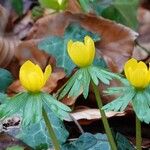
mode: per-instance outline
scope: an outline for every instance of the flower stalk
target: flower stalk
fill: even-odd
[[[136,117],[136,149],[138,150],[142,150],[141,146],[142,142],[141,129],[141,123],[137,116]]]
[[[117,147],[113,136],[111,130],[106,116],[104,110],[102,110],[103,105],[102,102],[99,92],[99,89],[97,85],[96,86],[92,80],[92,85],[94,90],[95,96],[99,110],[102,118],[102,120],[106,134],[112,150],[117,150]]]
[[[54,131],[52,127],[46,112],[43,106],[42,111],[42,113],[46,126],[47,127],[50,139],[51,139],[54,146],[55,150],[60,150],[60,146]]]

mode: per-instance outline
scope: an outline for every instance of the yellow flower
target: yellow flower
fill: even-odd
[[[139,88],[145,88],[150,82],[150,69],[148,69],[148,68],[144,62],[141,62],[143,61],[137,62],[137,60],[133,58],[129,60],[128,60],[125,65],[124,68],[125,73],[126,77],[128,80],[134,87]]]
[[[30,61],[29,60],[27,61],[21,66],[19,74],[20,81],[23,87],[27,90],[33,92],[37,92],[41,90],[41,89],[45,84],[50,75],[52,70],[50,65],[47,66],[44,73],[43,72],[39,66],[34,64]]]
[[[84,43],[79,41],[73,42],[71,39],[68,43],[67,48],[68,46],[67,50],[68,48],[68,53],[70,57],[75,64],[80,67],[84,67],[88,66],[92,64],[95,56],[95,48],[94,41],[89,36],[85,36],[84,41]]]

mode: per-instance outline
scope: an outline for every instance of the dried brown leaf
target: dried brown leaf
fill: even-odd
[[[76,110],[72,113],[70,114],[77,120],[96,120],[101,118],[101,116],[99,110],[100,109],[85,108],[83,109],[78,109]],[[106,115],[108,118],[116,116],[123,116],[127,113],[123,112],[119,112],[109,111],[110,112],[106,112]],[[72,121],[71,119],[67,121]]]
[[[8,66],[12,60],[13,59],[16,47],[19,45],[20,41],[11,39],[7,39],[2,37],[0,37],[0,59],[1,57],[0,62],[0,67],[4,68]]]
[[[23,39],[26,38],[27,35],[29,31],[33,24],[33,21],[31,12],[27,13],[24,17],[25,18],[22,18],[19,22],[15,23],[12,33],[14,35],[19,39]]]
[[[3,8],[1,4],[0,7],[0,21],[1,19],[0,24],[0,35],[2,36],[4,33],[8,20],[9,14],[5,8],[4,7]]]
[[[23,147],[27,150],[31,150],[31,148],[30,148],[21,141],[13,137],[6,133],[0,133],[0,146],[1,150],[5,150],[9,147],[19,145],[17,146],[22,146]]]
[[[76,100],[78,97],[71,97],[67,98],[69,97],[65,97],[60,101],[63,103],[69,106],[73,106],[75,104]]]
[[[138,10],[138,19],[140,24],[139,27],[138,31],[139,33],[139,37],[138,37],[136,45],[137,45],[134,49],[133,54],[132,56],[137,59],[140,60],[145,60],[149,57],[150,53],[150,43],[149,45],[150,41],[150,11],[141,7]],[[143,48],[142,48],[138,45],[140,44]]]
[[[137,33],[136,33],[130,29],[122,25],[101,17],[93,16],[95,15],[79,14],[73,14],[70,12],[63,12],[65,13],[61,13],[48,16],[45,17],[40,19],[36,22],[28,36],[29,39],[34,38],[42,38],[49,35],[58,35],[60,36],[64,34],[65,29],[70,23],[75,22],[79,23],[80,25],[90,31],[98,34],[102,37],[101,41],[96,43],[97,51],[103,56],[107,63],[110,69],[115,72],[121,72],[123,68],[124,63],[132,56],[132,54],[134,46],[134,41],[137,37]]]
[[[67,10],[73,13],[81,13],[82,11],[82,9],[77,0],[68,0],[68,5],[66,10]]]
[[[49,60],[49,58],[50,56],[42,51],[40,51],[37,47],[37,43],[38,45],[39,40],[30,40],[28,41],[24,41],[18,45],[17,49],[15,51],[15,56],[19,61],[20,65],[22,65],[26,60],[30,60],[35,63],[40,65],[42,68],[43,69],[45,68]]]
[[[24,89],[21,85],[19,80],[14,81],[10,86],[9,86],[7,90],[7,94],[10,96],[12,96],[20,92],[24,91]]]
[[[43,87],[43,91],[45,91],[49,93],[50,93],[55,90],[55,89],[58,85],[58,81],[62,79],[66,76],[65,72],[61,69],[55,69],[50,76],[44,88]]]

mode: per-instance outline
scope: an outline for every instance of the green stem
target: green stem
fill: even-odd
[[[47,114],[43,106],[42,111],[42,113],[46,126],[47,127],[50,138],[51,139],[54,146],[55,150],[60,150],[60,146],[54,131],[52,127]]]
[[[139,119],[138,119],[136,115],[136,149],[138,150],[142,150],[141,145],[142,141],[141,132],[141,123]]]
[[[95,85],[92,81],[92,85],[94,90],[95,96],[99,109],[101,116],[105,131],[107,135],[108,140],[110,144],[112,150],[117,150],[117,145],[116,147],[115,141],[112,134],[108,121],[104,111],[102,109],[103,106],[101,98],[99,93],[99,89],[97,85]]]

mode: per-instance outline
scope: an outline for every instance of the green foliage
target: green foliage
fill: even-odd
[[[39,43],[38,47],[48,53],[53,55],[55,58],[57,62],[57,66],[60,67],[64,68],[67,74],[69,75],[72,71],[74,69],[75,65],[71,60],[68,55],[67,50],[67,44],[70,39],[72,39],[74,41],[83,41],[84,37],[87,35],[88,35],[93,38],[93,39],[95,42],[100,40],[100,37],[96,34],[90,32],[81,27],[80,25],[76,24],[70,24],[67,28],[65,32],[64,37],[52,36],[50,36]]]
[[[88,95],[90,81],[90,77],[88,72],[86,68],[81,68],[83,69],[79,69],[68,81],[65,85],[65,86],[61,88],[59,92],[60,92],[58,99],[62,99],[67,93],[68,95],[68,97],[74,96],[78,96],[81,90],[83,89],[83,94],[86,99]]]
[[[108,111],[124,111],[128,104],[131,102],[134,110],[137,116],[140,120],[145,122],[146,123],[150,123],[150,91],[150,86],[144,89],[137,89],[132,86],[132,84],[131,86],[127,80],[125,82],[125,79],[120,79],[124,82],[124,86],[122,87],[115,87],[109,88],[105,91],[104,92],[109,95],[113,95],[116,94],[120,96],[114,100],[103,107],[102,109]]]
[[[0,92],[5,92],[8,87],[12,82],[13,81],[13,77],[9,71],[5,69],[1,68],[0,69]]]
[[[102,110],[103,109],[107,111],[112,111],[110,110],[117,111],[124,111],[124,110],[127,106],[131,100],[132,100],[136,93],[134,89],[132,87],[124,88],[120,88],[114,87],[116,88],[109,88],[107,92],[109,95],[114,94],[121,94],[121,96],[120,96],[116,99],[104,106],[103,106]]]
[[[23,13],[23,0],[11,0],[11,3],[14,9],[18,15],[22,15]]]
[[[32,125],[21,128],[20,132],[19,133],[16,137],[20,139],[25,143],[33,148],[37,149],[35,150],[39,150],[43,149],[47,150],[48,147],[52,147],[52,144],[45,126],[44,120],[42,120],[36,123],[37,124],[32,124]],[[57,138],[61,144],[66,142],[67,139],[69,134],[67,130],[66,130],[62,121],[57,117],[55,113],[54,113],[47,107],[46,111],[47,111],[49,119],[51,123],[57,137]]]
[[[43,8],[39,6],[35,6],[34,8],[33,6],[32,12],[32,16],[33,20],[37,21],[36,20],[43,16],[44,10]]]
[[[47,105],[51,110],[52,111],[56,114],[55,115],[61,119],[70,118],[69,113],[71,110],[70,108],[62,103],[55,99],[50,95],[45,93],[44,93],[40,96],[42,96],[43,102],[43,103]]]
[[[13,99],[8,101],[5,103],[1,105],[0,106],[0,118],[3,118],[8,117],[18,112],[19,112],[20,109],[25,105],[26,99],[26,94],[22,93],[19,94],[14,97],[13,98]]]
[[[111,81],[114,76],[115,78],[115,74],[112,73],[107,71],[102,68],[96,66],[92,66],[88,68],[88,71],[93,82],[97,85],[99,84],[99,80],[103,83],[107,85],[111,84],[110,83],[110,79]]]
[[[114,78],[119,78],[119,76],[115,74],[103,69],[103,68],[95,66],[88,66],[90,67],[82,68],[81,68],[78,70],[76,72],[67,82],[58,92],[58,99],[62,99],[64,96],[68,94],[68,97],[77,96],[79,95],[82,90],[83,90],[83,95],[85,99],[86,99],[88,95],[90,82],[91,80],[97,85],[99,84],[99,80],[103,83],[109,85],[111,79],[112,80]]]
[[[109,143],[105,134],[101,134],[99,133],[95,135],[94,135],[90,133],[85,133],[81,135],[76,141],[66,144],[63,145],[62,150],[111,150],[110,145],[109,147]],[[134,150],[134,149],[130,143],[124,136],[119,133],[118,134],[117,132],[116,137],[118,148],[118,150],[123,150],[127,149],[128,150]]]
[[[135,150],[131,144],[126,137],[119,133],[116,133],[115,140],[116,138],[118,150]]]
[[[40,4],[43,8],[48,8],[53,9],[59,11],[60,10],[64,10],[65,9],[67,4],[67,0],[38,0]]]
[[[24,150],[24,148],[20,146],[11,146],[13,147],[9,147],[5,150]]]
[[[34,148],[46,146],[51,145],[51,143],[48,134],[46,130],[45,124],[42,118],[42,107],[45,107],[46,110],[55,132],[60,142],[60,143],[64,143],[66,140],[68,136],[68,132],[66,131],[64,126],[62,120],[57,117],[63,118],[67,116],[68,115],[66,111],[70,111],[70,108],[68,107],[56,100],[51,96],[45,93],[35,93],[37,94],[23,92],[13,97],[8,101],[0,106],[0,118],[8,117],[13,115],[14,114],[20,115],[22,119],[22,123],[21,130],[17,136],[16,137],[24,141],[25,143]]]
[[[150,89],[149,87],[143,91],[138,91],[132,101],[132,105],[135,112],[138,118],[142,121],[143,121],[148,124],[150,123],[150,114],[149,116],[150,112],[150,91],[149,93]]]
[[[100,15],[104,17],[109,19],[114,20],[119,23],[123,24],[132,28],[133,29],[137,29],[138,22],[137,19],[137,7],[138,9],[139,0],[105,0],[79,0],[82,7],[86,12],[94,11],[97,15]]]
[[[96,149],[103,150],[111,150],[110,146],[109,145],[109,141],[108,143],[106,135],[100,134],[101,133],[94,135],[93,135],[90,133],[85,133],[83,134],[75,141],[71,143],[63,145],[63,146],[62,150],[98,150]]]
[[[93,65],[95,66],[104,67],[102,68],[107,68],[107,65],[104,59],[100,56],[96,56],[93,62]]]
[[[48,94],[44,93],[33,93],[23,92],[11,98],[12,99],[8,101],[0,106],[0,118],[7,117],[12,116],[10,115],[17,114],[20,110],[20,113],[22,117],[22,125],[25,126],[35,123],[39,122],[42,118],[42,107],[46,105],[60,118],[63,119],[66,117],[69,117],[68,112],[72,111],[70,109],[70,108],[58,101]]]
[[[0,93],[0,104],[7,102],[8,98],[6,94],[2,93]]]

